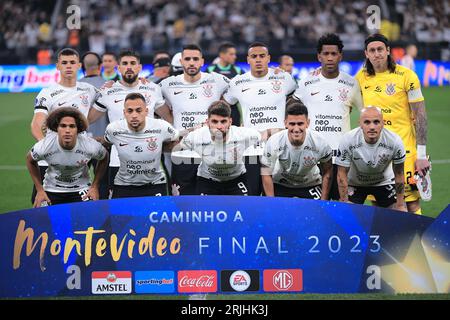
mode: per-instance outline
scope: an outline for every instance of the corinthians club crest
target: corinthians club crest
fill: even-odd
[[[213,93],[213,89],[212,91],[213,86],[211,84],[207,84],[203,86],[203,95],[208,98],[212,97]]]
[[[396,93],[395,88],[395,84],[393,83],[387,83],[386,85],[386,89],[385,91],[387,95],[392,95]]]
[[[339,99],[344,102],[347,101],[349,90],[344,88],[338,90],[339,92]]]
[[[151,137],[147,139],[144,141],[148,142],[147,149],[150,151],[155,151],[158,147],[157,142],[157,138],[155,137]]]
[[[272,86],[272,91],[275,93],[280,93],[282,90],[282,82],[278,80],[276,80],[271,82]]]
[[[304,159],[304,166],[307,167],[312,167],[316,165],[317,163],[317,161],[315,157],[306,156],[302,159]]]

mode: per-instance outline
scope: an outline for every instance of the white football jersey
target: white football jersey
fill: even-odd
[[[105,157],[107,151],[100,143],[85,134],[78,134],[76,145],[72,150],[67,150],[62,148],[59,143],[57,134],[51,131],[49,131],[45,138],[36,143],[30,151],[32,158],[36,161],[45,160],[49,165],[46,171],[43,183],[44,191],[55,192],[78,192],[87,188],[90,186],[88,162],[92,159],[101,160]]]
[[[202,125],[207,120],[207,109],[212,103],[221,99],[222,95],[227,88],[229,80],[226,77],[214,72],[210,73],[201,72],[201,77],[198,81],[191,83],[186,81],[183,74],[169,77],[160,82],[162,93],[167,103],[172,109],[174,121],[174,127],[178,130],[182,130],[196,127]]]
[[[378,141],[374,144],[368,144],[364,138],[362,129],[358,127],[345,134],[342,138],[339,146],[340,156],[336,158],[336,164],[345,167],[350,167],[348,175],[348,186],[380,186],[394,183],[394,175],[391,163],[397,164],[404,163],[406,156],[405,149],[402,140],[396,133],[384,128]]]
[[[285,128],[284,122],[286,102],[286,97],[296,89],[297,84],[291,75],[286,72],[282,72],[275,74],[273,69],[269,68],[268,74],[260,78],[253,77],[250,72],[234,77],[230,82],[230,87],[224,95],[224,99],[229,103],[233,105],[239,102],[242,111],[244,127],[251,128],[261,131],[268,129],[279,128]]]
[[[120,166],[114,181],[114,185],[132,185],[136,186],[148,184],[159,184],[166,183],[166,177],[160,163],[163,143],[167,141],[173,141],[177,139],[180,133],[167,122],[163,120],[147,117],[144,129],[140,132],[136,132],[130,129],[125,119],[114,121],[108,125],[105,134],[105,140],[117,147]]]
[[[316,132],[307,129],[305,140],[301,146],[296,147],[291,144],[288,137],[288,130],[286,129],[271,136],[266,143],[263,155],[261,158],[261,164],[266,167],[272,175],[273,182],[288,187],[295,188],[315,186],[321,184],[322,180],[319,168],[317,164],[329,161],[332,156],[332,150],[327,141]]]
[[[34,113],[42,112],[48,115],[51,112],[62,107],[73,107],[80,111],[87,118],[90,107],[93,105],[97,95],[97,89],[93,86],[87,83],[77,81],[75,87],[66,87],[59,84],[55,84],[47,88],[42,89],[37,96],[35,100]]]
[[[353,106],[361,109],[362,103],[361,95],[359,91],[358,81],[346,73],[341,71],[338,77],[331,79],[325,78],[322,74],[316,75],[309,75],[299,81],[299,85],[293,96],[303,102],[308,109],[308,115],[310,122],[309,129],[320,133],[330,145],[333,150],[333,163],[338,150],[341,137],[347,132],[351,130],[350,119],[350,113]],[[360,97],[360,104],[354,101],[356,97]]]
[[[238,177],[246,172],[243,158],[245,150],[261,141],[261,134],[257,131],[253,129],[241,127],[231,126],[227,134],[225,142],[212,139],[209,127],[205,126],[191,132],[181,141],[181,148],[195,152],[201,156],[202,160],[199,166],[197,175],[204,178],[219,181],[228,181]]]
[[[93,107],[97,110],[103,112],[108,112],[108,116],[110,123],[125,118],[123,113],[125,98],[129,93],[140,93],[145,97],[148,110],[148,117],[153,118],[155,110],[164,105],[165,102],[162,96],[161,91],[159,86],[153,83],[142,84],[140,83],[135,86],[131,87],[126,86],[120,83],[120,81],[116,81],[111,88],[105,88],[100,91],[99,96]],[[116,147],[112,146],[111,150],[110,163],[110,167],[120,167],[120,162],[118,156]]]

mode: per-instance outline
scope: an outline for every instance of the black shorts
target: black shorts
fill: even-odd
[[[114,185],[113,188],[112,199],[118,198],[138,197],[151,196],[168,196],[167,187],[167,183],[162,184],[150,184],[139,186],[130,186]]]
[[[199,164],[185,164],[187,163],[176,164],[172,162],[172,175],[171,173],[172,193],[174,195],[178,195],[175,189],[179,189],[178,190],[179,195],[196,195],[197,172]]]
[[[292,188],[286,187],[282,185],[274,183],[274,193],[276,197],[291,197],[304,198],[309,199],[320,200],[322,192],[321,187],[321,185],[303,188]]]
[[[362,187],[348,186],[348,199],[352,202],[358,204],[363,204],[369,194],[373,195],[376,201],[378,206],[387,208],[396,202],[396,197],[395,186],[393,183],[388,185],[380,186]]]
[[[119,170],[119,167],[109,167],[108,170],[108,182],[109,188],[111,191],[114,187],[114,181],[115,177],[117,174]]]
[[[245,196],[249,194],[247,183],[247,176],[248,175],[244,174],[234,179],[229,181],[220,182],[205,178],[201,177],[197,177],[197,194],[202,195],[236,195]]]
[[[248,195],[253,196],[260,196],[263,190],[262,184],[261,171],[261,165],[259,157],[253,156],[247,156],[244,158],[247,176],[247,182],[249,191]]]
[[[82,195],[86,194],[86,193],[88,189],[77,192],[52,192],[46,191],[46,193],[50,200],[52,205],[68,203],[80,202],[85,201],[89,201],[89,199],[87,200],[82,200]]]

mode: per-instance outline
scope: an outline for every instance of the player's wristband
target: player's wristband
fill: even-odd
[[[426,145],[417,145],[417,159],[423,159],[423,160],[427,159],[426,150]]]

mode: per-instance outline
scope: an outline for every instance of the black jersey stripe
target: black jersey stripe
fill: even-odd
[[[106,111],[107,107],[106,106],[102,104],[97,101],[94,102],[101,108],[105,109]]]
[[[44,106],[40,105],[39,106],[35,106],[35,109],[42,109],[48,111],[48,108]]]

